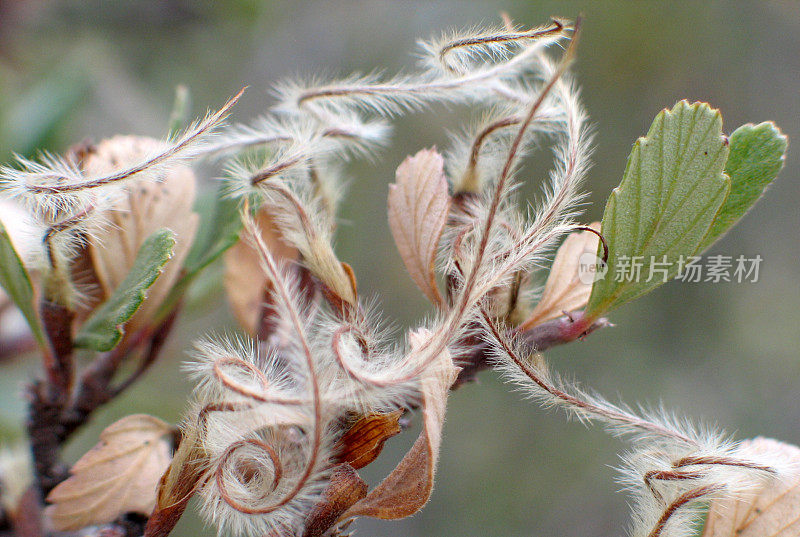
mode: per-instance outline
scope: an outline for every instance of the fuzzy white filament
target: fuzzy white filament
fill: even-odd
[[[166,167],[193,158],[202,152],[202,148],[227,116],[244,91],[244,88],[215,113],[211,113],[185,130],[180,136],[164,144],[162,148],[128,167],[95,177],[86,177],[77,164],[59,156],[44,154],[39,162],[17,156],[19,169],[5,166],[0,169],[0,187],[12,197],[18,198],[28,206],[33,213],[54,219],[59,214],[76,212],[97,201],[97,197],[113,195],[113,189],[123,186],[125,182],[145,174],[155,175]]]
[[[511,78],[526,70],[531,59],[547,47],[564,39],[565,33],[560,31],[542,35],[508,60],[487,66],[479,66],[466,73],[455,76],[449,76],[430,72],[417,75],[400,75],[383,81],[377,75],[357,76],[332,83],[318,85],[313,83],[305,85],[294,82],[286,82],[278,86],[276,90],[280,103],[275,109],[280,112],[297,113],[305,110],[315,114],[334,114],[356,110],[373,112],[383,115],[393,115],[408,110],[418,109],[432,102],[460,102],[483,99],[492,93],[486,91],[486,82]]]
[[[520,386],[525,394],[546,406],[557,406],[582,422],[600,422],[614,434],[632,437],[632,450],[623,456],[622,483],[634,498],[633,521],[630,531],[631,537],[681,537],[690,535],[696,521],[709,500],[740,499],[757,490],[768,480],[784,479],[797,473],[791,462],[768,454],[748,452],[715,429],[697,427],[687,420],[681,420],[663,410],[639,415],[630,408],[610,403],[602,397],[565,382],[550,371],[541,355],[531,353],[484,311],[482,318],[487,339],[494,349],[496,366],[508,380]]]

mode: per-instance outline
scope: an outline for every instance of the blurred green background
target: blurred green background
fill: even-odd
[[[342,74],[379,68],[391,73],[414,65],[415,40],[447,29],[497,21],[502,10],[520,24],[539,25],[552,16],[586,16],[575,74],[596,131],[595,163],[585,187],[592,193],[585,220],[600,219],[607,194],[619,181],[633,140],[645,133],[655,113],[680,99],[703,100],[722,110],[727,133],[743,123],[775,120],[790,139],[789,157],[779,179],[753,211],[710,252],[764,258],[758,283],[669,284],[612,315],[617,326],[548,354],[555,368],[616,400],[657,404],[721,426],[741,439],[761,434],[800,444],[800,363],[797,350],[800,296],[800,163],[793,145],[800,139],[800,7],[797,2],[450,1],[346,0],[319,2],[218,1],[214,2],[15,0],[0,2],[0,162],[14,152],[30,155],[36,147],[57,151],[86,138],[97,140],[120,132],[163,136],[176,84],[191,88],[195,114],[218,106],[245,84],[251,88],[235,110],[235,120],[246,121],[269,108],[271,84],[282,77],[319,73]],[[478,383],[455,392],[451,398],[436,488],[427,509],[411,519],[397,522],[358,521],[358,535],[415,536],[603,536],[624,534],[628,516],[625,493],[618,493],[613,468],[625,443],[564,419],[562,414],[537,408],[486,372]],[[406,327],[431,311],[402,269],[385,220],[386,190],[402,157],[430,145],[446,146],[445,130],[468,118],[468,110],[435,108],[398,121],[392,145],[376,162],[354,164],[337,240],[339,255],[355,268],[363,294],[378,296],[388,317]],[[234,326],[219,290],[212,289],[183,318],[160,365],[122,399],[97,414],[95,420],[68,449],[72,461],[96,440],[99,431],[119,416],[143,411],[170,420],[179,419],[190,385],[178,369],[191,340],[210,331],[230,330]],[[0,407],[3,437],[19,435],[24,414],[20,385],[37,374],[38,363],[34,357],[2,365]],[[417,435],[412,431],[391,441],[380,460],[365,471],[373,483],[388,472]],[[535,197],[550,161],[547,151],[540,151],[524,171],[526,195]],[[189,512],[175,533],[179,537],[214,534]],[[209,188],[218,169],[203,170]]]

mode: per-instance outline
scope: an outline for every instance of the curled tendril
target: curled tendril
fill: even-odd
[[[377,387],[386,387],[393,386],[408,382],[420,377],[426,368],[424,363],[415,367],[409,372],[402,376],[391,375],[391,379],[374,376],[362,370],[360,371],[351,365],[341,350],[343,336],[348,333],[355,334],[355,338],[362,350],[362,354],[369,356],[370,351],[363,338],[360,334],[360,330],[355,326],[347,324],[341,326],[333,333],[331,344],[336,361],[345,373],[351,378],[361,383]]]
[[[262,508],[248,507],[235,499],[230,495],[224,478],[224,474],[230,460],[237,451],[246,447],[253,447],[267,454],[272,466],[273,479],[270,489],[263,491],[264,497],[277,489],[283,477],[283,467],[277,452],[268,444],[257,439],[247,439],[232,443],[223,453],[214,475],[217,487],[221,497],[231,508],[246,514],[266,514],[274,511],[290,501],[290,496],[279,502]],[[242,482],[251,480],[240,472],[236,472],[240,482],[246,485],[250,484]],[[249,457],[247,462],[251,463],[257,459],[254,457]],[[257,468],[247,468],[248,471],[259,472]]]
[[[223,367],[228,365],[241,368],[252,375],[258,382],[264,393],[270,391],[270,382],[264,373],[252,364],[246,361],[233,357],[229,356],[214,361],[212,370],[214,377],[226,388],[242,396],[264,403],[269,403],[285,405],[300,405],[305,403],[304,399],[294,398],[272,397],[266,396],[254,390],[238,381],[225,372]]]

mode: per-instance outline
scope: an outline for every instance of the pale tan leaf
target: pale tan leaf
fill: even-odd
[[[0,507],[4,512],[13,516],[16,512],[18,503],[33,482],[33,469],[30,447],[27,442],[8,445],[0,447]]]
[[[540,300],[526,321],[520,325],[520,329],[525,330],[541,323],[561,316],[563,311],[571,311],[579,309],[585,306],[591,293],[592,282],[580,277],[580,265],[583,254],[596,255],[599,239],[597,235],[587,230],[570,234],[558,250],[551,268],[542,296]],[[600,222],[595,222],[588,226],[599,232],[600,228]]]
[[[225,253],[224,263],[225,267],[224,284],[228,300],[235,317],[241,326],[253,337],[257,334],[266,292],[268,288],[268,279],[261,267],[258,252],[246,241],[240,240]],[[276,260],[294,260],[299,256],[297,250],[281,240],[279,232],[266,208],[262,207],[256,215],[255,220],[261,235]]]
[[[433,149],[428,149],[406,158],[396,171],[396,183],[390,185],[388,201],[388,215],[390,227],[399,252],[410,275],[416,284],[430,300],[436,304],[443,304],[442,298],[435,280],[434,265],[437,248],[447,217],[450,201],[447,183],[443,169],[443,157]]]
[[[800,476],[796,475],[790,479],[782,480],[778,479],[766,481],[760,490],[755,491],[747,498],[738,500],[734,499],[712,502],[702,537],[797,537],[800,533]],[[800,464],[800,447],[765,438],[759,437],[741,444],[740,451],[742,456],[764,456],[787,463]]]
[[[176,242],[173,255],[154,284],[148,289],[145,301],[126,325],[125,333],[130,334],[148,323],[169,291],[178,280],[183,262],[189,251],[199,224],[199,217],[193,210],[197,180],[192,170],[184,165],[175,165],[153,180],[132,182],[127,192],[116,201],[114,208],[104,213],[107,223],[91,237],[89,251],[96,277],[105,297],[109,296],[127,275],[143,242],[158,229],[167,228],[176,234]],[[151,138],[132,136],[117,136],[100,142],[89,152],[82,165],[88,175],[104,174],[136,162],[162,148],[163,142]]]
[[[77,461],[70,471],[71,476],[52,490],[46,499],[50,503],[45,512],[53,528],[59,531],[69,531],[81,529],[89,525],[108,523],[125,513],[131,512],[149,515],[156,503],[156,489],[160,479],[170,462],[170,445],[165,437],[171,433],[171,426],[152,416],[139,414],[125,417],[106,428],[100,435],[100,442]]]
[[[412,515],[418,511],[427,503],[433,488],[435,471],[438,458],[447,399],[450,388],[458,373],[458,368],[454,366],[449,353],[446,351],[431,362],[420,380],[423,409],[423,430],[415,443],[391,473],[363,499],[356,503],[342,515],[342,519],[359,516],[367,516],[383,519],[398,519]],[[412,352],[421,352],[431,334],[424,329],[411,333]]]

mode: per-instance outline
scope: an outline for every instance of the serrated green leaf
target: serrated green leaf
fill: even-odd
[[[170,291],[160,307],[156,316],[157,320],[163,319],[170,312],[192,282],[206,267],[212,263],[237,242],[242,225],[239,213],[238,201],[225,196],[222,188],[214,194],[213,203],[206,205],[207,210],[200,210],[201,216],[201,232],[195,240],[189,253],[184,263],[183,276]]]
[[[731,189],[727,199],[719,211],[699,250],[704,250],[714,242],[737,222],[755,203],[761,196],[766,188],[777,176],[783,165],[788,142],[786,137],[772,122],[765,122],[758,125],[747,124],[737,128],[730,137],[730,152],[725,170],[731,181]]]
[[[43,348],[47,347],[44,333],[35,308],[33,288],[28,274],[10,239],[9,235],[1,221],[0,223],[0,285],[22,313],[26,320],[34,337]]]
[[[604,278],[595,281],[586,311],[589,317],[596,317],[652,290],[677,274],[680,258],[694,255],[710,227],[730,188],[730,179],[722,172],[728,157],[728,143],[722,132],[722,116],[706,104],[681,101],[671,110],[665,110],[658,114],[645,138],[640,138],[634,145],[620,185],[613,191],[606,205],[601,229],[609,250],[608,271]],[[623,270],[635,265],[637,258],[642,264],[638,278],[632,270]],[[663,268],[664,273],[650,271]],[[653,265],[653,260],[663,265]]]
[[[108,351],[114,348],[123,336],[123,324],[132,317],[145,298],[147,289],[155,282],[163,267],[172,255],[175,244],[175,234],[167,229],[160,229],[147,238],[139,249],[137,256],[129,273],[107,300],[96,309],[83,325],[75,338],[75,346],[102,351]]]

